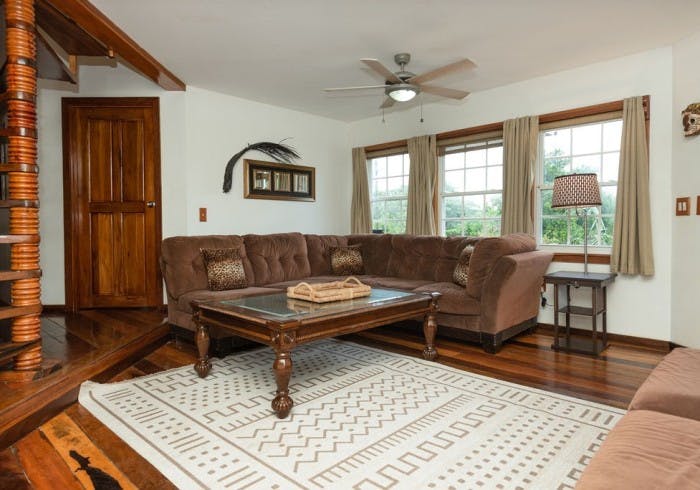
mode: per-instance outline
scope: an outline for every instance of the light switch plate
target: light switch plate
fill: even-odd
[[[676,199],[676,216],[690,216],[690,197],[681,197]]]

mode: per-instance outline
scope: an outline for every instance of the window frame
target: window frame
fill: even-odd
[[[378,179],[373,179],[373,161],[382,158],[388,158],[399,155],[403,156],[404,169],[407,165],[407,173],[402,173],[400,177],[408,179],[410,172],[410,159],[407,148],[399,149],[395,151],[366,155],[367,174],[370,202],[370,210],[372,225],[372,231],[379,228],[375,228],[375,220],[373,210],[373,203],[379,202],[399,201],[405,203],[406,213],[408,204],[408,181],[406,184],[406,193],[401,195],[389,196],[384,196],[374,200],[373,194],[373,181],[381,179],[388,180],[389,178],[387,167],[387,175]],[[382,223],[383,225],[382,232],[387,233],[394,233],[387,231],[386,226],[388,222],[400,222],[400,220],[389,220]],[[403,223],[403,231],[400,233],[405,233],[406,225],[406,216],[404,216]]]
[[[584,245],[551,244],[543,243],[542,238],[543,214],[542,202],[543,191],[551,190],[553,186],[544,184],[544,142],[545,132],[557,129],[569,129],[592,125],[602,125],[614,121],[622,121],[622,115],[619,110],[587,117],[578,117],[558,120],[552,123],[540,126],[538,138],[538,155],[535,168],[534,203],[534,226],[535,237],[538,247],[562,256],[583,255]],[[590,245],[590,232],[588,248],[590,255],[607,257],[609,263],[609,257],[613,245]],[[614,187],[617,195],[618,181],[598,181],[602,191],[606,187]],[[602,137],[600,152],[585,154],[569,155],[568,158],[592,155],[603,155],[610,152],[604,151]],[[575,210],[567,210],[567,223],[576,218],[573,214]],[[589,228],[591,221],[591,214],[589,214]],[[602,214],[602,206],[598,207]],[[569,143],[573,147],[573,140]]]

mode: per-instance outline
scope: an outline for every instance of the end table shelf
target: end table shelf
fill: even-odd
[[[607,300],[606,296],[607,286],[615,280],[616,274],[608,273],[590,273],[567,271],[558,271],[544,276],[544,282],[554,285],[554,342],[551,349],[571,352],[587,354],[598,356],[607,346]],[[586,316],[590,317],[592,326],[591,338],[571,337],[571,315]],[[591,307],[576,306],[571,304],[571,287],[576,288],[586,287],[591,289]],[[559,329],[559,314],[565,314],[565,331],[562,338]],[[602,314],[601,337],[598,336],[597,325],[597,316]],[[567,286],[560,290],[560,286]]]

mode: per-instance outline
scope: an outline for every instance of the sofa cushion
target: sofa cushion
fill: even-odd
[[[638,390],[629,406],[630,410],[653,410],[683,417],[691,418],[700,421],[700,349],[676,348],[667,355],[663,359],[650,374]]]
[[[252,267],[254,280],[248,283],[254,286],[263,286],[267,284],[310,277],[310,265],[307,252],[306,241],[301,233],[284,233],[282,234],[256,235],[252,234],[243,237],[248,258]]]
[[[522,233],[518,233],[495,237],[483,238],[476,243],[470,261],[469,280],[466,287],[467,293],[480,300],[483,286],[496,262],[503,256],[506,255],[535,251],[536,245],[535,239],[530,235]]]
[[[310,265],[311,276],[315,276],[328,275],[332,274],[331,270],[330,249],[333,247],[342,247],[348,245],[347,237],[338,235],[304,235],[306,241],[309,261]]]
[[[357,235],[352,235],[348,236],[348,245],[361,244],[362,248],[364,271],[367,275],[387,276],[387,266],[391,252],[392,244],[392,235],[378,234],[361,234]]]
[[[609,434],[584,471],[576,487],[577,490],[642,489],[700,489],[700,422],[662,413],[643,410],[629,411]]]
[[[177,236],[164,239],[161,245],[162,257],[161,262],[168,295],[173,298],[177,298],[182,294],[188,291],[207,289],[208,285],[207,277],[202,256],[200,252],[200,248],[211,248],[215,249],[234,248],[239,251],[248,282],[252,282],[253,274],[251,266],[246,255],[246,250],[243,244],[243,238],[236,235],[207,235],[203,236]]]
[[[471,254],[473,253],[474,248],[472,245],[468,245],[462,251],[455,266],[452,279],[455,284],[465,287],[468,281],[469,273],[469,266]]]
[[[415,292],[437,292],[441,294],[438,303],[439,312],[450,314],[469,315],[480,315],[480,304],[478,300],[468,295],[465,288],[452,282],[439,282],[437,283],[430,283],[422,286],[415,289]]]
[[[431,282],[429,281],[418,279],[409,279],[394,277],[368,276],[357,277],[364,283],[373,287],[391,289],[396,289],[406,291],[411,291]]]
[[[217,291],[211,291],[207,289],[202,290],[190,291],[181,295],[177,300],[178,310],[191,314],[192,313],[191,302],[193,301],[204,302],[230,300],[256,295],[280,293],[280,290],[273,288],[248,287],[241,289]]]
[[[206,248],[199,250],[202,254],[208,281],[208,290],[217,291],[235,289],[239,289],[247,287],[247,281],[241,258],[238,249],[231,248],[221,249],[215,249]]]
[[[364,268],[361,250],[361,244],[342,247],[334,247],[330,249],[331,266],[332,274],[345,276],[350,275],[360,275],[364,273]]]
[[[391,252],[387,269],[387,276],[400,277],[411,279],[422,279],[434,282],[442,282],[451,281],[458,258],[462,250],[468,245],[477,242],[478,238],[459,237],[447,238],[431,236],[393,235],[391,245]]]

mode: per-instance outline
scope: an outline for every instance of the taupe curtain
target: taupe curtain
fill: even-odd
[[[364,148],[352,148],[353,172],[353,185],[351,211],[351,233],[370,233],[372,226],[369,187],[367,168],[366,156]]]
[[[532,197],[534,182],[534,172],[537,156],[537,151],[539,136],[539,116],[528,116],[515,119],[505,120],[503,131],[503,195],[501,227],[501,234],[521,232],[533,234],[534,230],[532,211]]]
[[[645,120],[642,97],[624,99],[623,110],[623,124],[613,240],[611,259],[611,271],[626,274],[649,276],[654,274],[649,187],[649,166]]]
[[[432,135],[409,138],[407,144],[410,161],[407,212],[406,232],[410,234],[423,235],[436,235],[435,217],[433,207],[435,187],[437,172],[437,154],[436,137]]]

